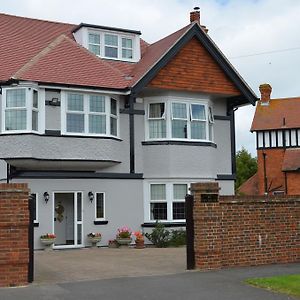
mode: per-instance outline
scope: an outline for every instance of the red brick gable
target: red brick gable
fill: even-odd
[[[197,38],[192,38],[167,65],[163,67],[155,77],[149,84],[149,87],[169,89],[180,90],[186,90],[200,92],[233,95],[239,95],[241,94],[232,82],[225,74],[218,64],[214,60],[204,47],[200,43]]]

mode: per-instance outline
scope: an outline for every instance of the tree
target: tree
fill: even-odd
[[[243,183],[257,172],[257,161],[256,157],[252,157],[250,153],[243,147],[240,151],[237,152],[236,157],[236,167],[237,173],[236,184],[236,189],[238,189]]]

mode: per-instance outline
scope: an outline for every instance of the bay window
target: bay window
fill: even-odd
[[[118,101],[105,95],[93,94],[71,93],[65,93],[62,98],[62,130],[63,134],[101,135],[118,136]]]
[[[145,206],[149,208],[149,220],[145,221],[170,221],[168,222],[177,221],[185,221],[185,197],[188,192],[188,183],[151,183],[149,186],[149,201]]]
[[[18,87],[20,88],[11,88],[3,89],[2,114],[2,132],[5,133],[32,132],[37,132],[41,131],[40,120],[40,113],[39,94],[37,90],[32,88]]]
[[[148,139],[174,139],[178,140],[209,141],[213,141],[213,122],[214,124],[212,109],[207,103],[198,103],[194,101],[163,101],[159,102],[148,103],[148,116],[147,125],[148,131],[147,135]]]

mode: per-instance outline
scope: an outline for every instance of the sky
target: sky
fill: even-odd
[[[300,0],[162,0],[63,0],[0,0],[0,12],[22,16],[76,24],[82,23],[80,22],[109,26],[140,30],[142,34],[142,38],[148,42],[152,43],[175,31],[189,23],[189,13],[195,6],[199,6],[201,11],[201,24],[207,26],[210,36],[258,96],[259,92],[258,88],[261,83],[270,83],[273,89],[272,98],[300,97],[299,73],[300,67]],[[244,147],[254,155],[256,155],[255,144],[255,135],[250,133],[250,129],[255,109],[253,106],[246,106],[238,109],[236,113],[236,133],[237,151]]]

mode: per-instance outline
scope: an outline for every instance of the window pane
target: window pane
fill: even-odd
[[[17,89],[13,90],[7,90],[6,95],[6,107],[25,107],[26,105],[26,90],[24,89]]]
[[[94,44],[100,44],[100,36],[99,34],[95,34],[89,33],[89,43]]]
[[[75,111],[83,111],[83,95],[79,94],[68,94],[68,110]]]
[[[105,45],[113,46],[117,47],[118,45],[118,36],[116,35],[105,34]]]
[[[95,45],[89,44],[89,50],[96,55],[100,55],[100,47],[99,45]]]
[[[32,130],[37,131],[38,131],[38,112],[36,111],[32,111]]]
[[[96,218],[104,218],[104,194],[102,193],[97,193],[96,196]]]
[[[117,116],[117,101],[115,99],[111,99],[111,114]]]
[[[192,122],[191,123],[191,138],[194,139],[206,139],[206,122],[194,121]]]
[[[77,224],[77,244],[80,245],[82,244],[82,224]]]
[[[151,220],[167,220],[167,203],[151,203],[150,206],[150,216]]]
[[[187,185],[185,184],[174,184],[173,187],[173,195],[174,199],[178,199],[180,200],[185,199],[185,197],[187,193]]]
[[[149,106],[149,118],[160,118],[164,117],[165,111],[165,103],[151,103]]]
[[[26,110],[10,110],[5,112],[5,129],[8,130],[25,130],[27,129],[26,122],[26,117],[27,113]]]
[[[124,38],[122,38],[122,47],[125,48],[132,48],[132,39]]]
[[[177,118],[186,119],[187,117],[187,113],[186,104],[184,103],[172,103],[172,114],[173,118]]]
[[[133,57],[133,51],[129,49],[122,49],[122,58],[132,59]]]
[[[159,138],[166,138],[166,121],[164,120],[149,120],[149,137],[150,139]]]
[[[185,202],[173,202],[173,219],[176,220],[181,219],[185,219]]]
[[[187,121],[181,120],[172,120],[172,137],[175,138],[187,138]]]
[[[90,107],[90,112],[105,112],[105,97],[103,96],[94,95],[90,95],[90,103],[89,101]]]
[[[93,133],[104,134],[106,133],[106,116],[104,115],[89,115],[89,133]]]
[[[166,198],[166,188],[165,184],[151,184],[150,187],[150,199],[153,200],[165,200]]]
[[[77,221],[82,221],[82,193],[77,193]]]
[[[192,115],[192,119],[195,120],[206,120],[205,111],[205,106],[203,105],[193,104],[191,105]]]
[[[38,108],[38,92],[35,90],[33,90],[33,106],[34,108]]]
[[[72,114],[68,113],[67,116],[67,132],[79,133],[83,133],[84,131],[84,115],[82,114]]]
[[[117,58],[118,56],[118,49],[116,48],[106,46],[105,49],[105,56],[108,57]]]
[[[110,125],[111,135],[117,136],[117,119],[112,117],[110,119]]]

